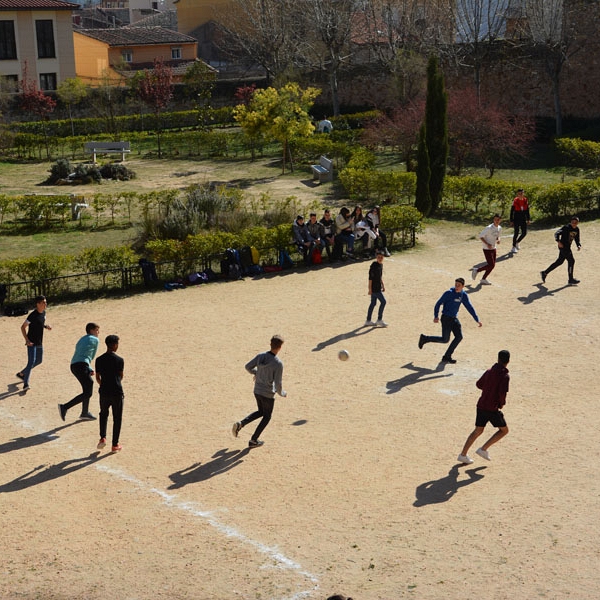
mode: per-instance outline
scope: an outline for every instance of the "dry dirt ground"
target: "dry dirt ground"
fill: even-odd
[[[34,370],[27,395],[13,375],[24,366],[25,349],[19,330],[22,318],[0,318],[2,391],[0,395],[0,512],[3,523],[0,597],[9,599],[322,600],[336,592],[361,600],[428,599],[586,599],[598,597],[600,479],[598,385],[598,277],[600,222],[581,223],[583,250],[575,257],[580,286],[567,287],[565,265],[540,284],[539,271],[557,256],[551,230],[530,232],[518,256],[500,260],[486,288],[470,282],[469,268],[483,257],[474,228],[463,226],[427,230],[416,248],[385,260],[388,329],[365,328],[368,261],[182,290],[68,305],[49,304],[44,363]],[[73,348],[89,320],[101,324],[100,337],[117,332],[125,362],[123,452],[97,452],[98,422],[80,422],[74,409],[62,423],[56,407],[78,393],[78,384],[68,370]],[[503,347],[511,350],[511,386],[505,413],[511,433],[491,450],[492,462],[476,458],[472,466],[457,465],[456,457],[473,426],[477,397],[475,382]],[[278,331],[287,339],[281,354],[288,398],[279,398],[261,449],[247,450],[252,424],[233,439],[230,425],[253,410],[252,379],[243,369],[246,361],[267,348],[269,336]],[[464,340],[455,353],[457,365],[441,365],[442,345],[417,348],[418,333],[436,334],[440,326],[433,323],[433,304],[459,274],[467,278],[471,299],[484,325],[480,329],[462,308]],[[347,363],[336,360],[342,347],[351,353]]]

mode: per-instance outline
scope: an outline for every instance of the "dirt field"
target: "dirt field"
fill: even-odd
[[[43,364],[33,371],[30,391],[25,395],[13,374],[24,366],[25,350],[19,330],[22,318],[0,318],[0,360],[4,390],[0,395],[0,510],[3,525],[0,597],[10,599],[320,600],[339,592],[358,600],[431,599],[586,599],[598,597],[600,466],[596,385],[598,381],[598,275],[600,223],[581,223],[583,250],[576,255],[579,286],[567,287],[565,265],[540,284],[538,272],[557,257],[551,230],[531,232],[517,257],[500,261],[490,278],[494,286],[472,285],[468,269],[483,258],[474,228],[457,226],[427,230],[415,250],[395,254],[384,262],[388,329],[361,328],[366,314],[368,261],[270,277],[66,306],[49,305]],[[125,365],[125,410],[121,453],[97,452],[98,422],[80,422],[74,409],[62,423],[56,406],[77,394],[80,387],[68,369],[74,346],[89,320],[101,324],[100,338],[117,332]],[[475,382],[503,347],[511,350],[511,387],[505,412],[511,434],[491,449],[492,460],[459,467],[455,459],[473,426],[477,397]],[[251,425],[234,440],[230,425],[254,409],[252,380],[243,367],[277,331],[287,339],[281,354],[288,398],[279,398],[261,449],[247,450]],[[442,345],[417,348],[418,333],[436,334],[440,326],[433,323],[433,304],[458,275],[465,276],[482,329],[461,309],[464,339],[455,354],[457,365],[441,365]],[[340,348],[350,351],[349,362],[336,360]]]

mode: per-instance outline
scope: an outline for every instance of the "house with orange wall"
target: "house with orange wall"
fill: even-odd
[[[190,36],[161,27],[133,27],[110,29],[76,29],[73,33],[75,52],[75,64],[77,77],[88,85],[97,86],[108,81],[112,86],[123,82],[137,71],[152,68],[155,60],[160,60],[172,69],[174,83],[181,82],[185,73],[197,60],[197,41]]]
[[[0,75],[8,85],[16,89],[26,65],[28,79],[36,82],[38,88],[45,91],[55,90],[58,84],[65,79],[75,77],[75,65],[72,28],[72,13],[80,5],[60,0],[0,0]]]

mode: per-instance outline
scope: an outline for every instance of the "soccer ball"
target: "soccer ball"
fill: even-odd
[[[338,356],[339,360],[343,361],[347,361],[348,360],[350,356],[347,350],[343,349],[338,352]]]

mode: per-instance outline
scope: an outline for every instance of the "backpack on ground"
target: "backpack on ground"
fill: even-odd
[[[241,266],[244,271],[254,264],[252,255],[252,251],[250,246],[242,246],[239,251],[239,257]]]
[[[289,269],[294,267],[294,263],[288,251],[282,248],[279,252],[279,266],[283,269]]]

